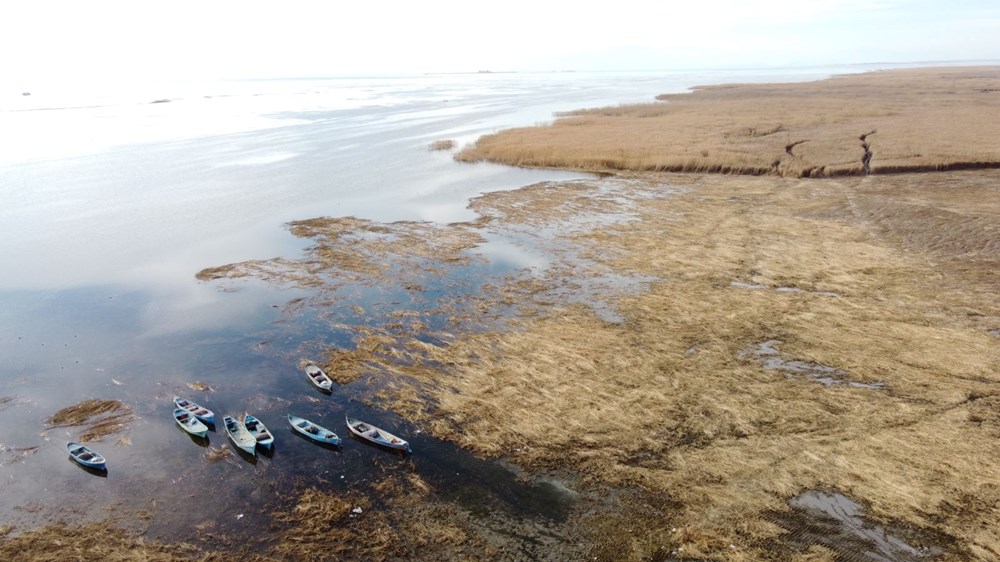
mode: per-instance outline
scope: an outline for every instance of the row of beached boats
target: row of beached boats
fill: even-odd
[[[260,419],[250,414],[245,414],[241,420],[227,414],[223,419],[223,424],[230,440],[241,450],[255,456],[258,447],[268,451],[272,450],[275,438]],[[173,415],[176,423],[186,432],[198,438],[206,439],[210,426],[214,428],[216,420],[214,412],[185,398],[175,397]],[[345,415],[346,425],[351,434],[376,445],[390,449],[412,453],[408,442],[382,429]],[[303,418],[288,413],[287,420],[293,430],[318,443],[331,446],[341,446],[341,439],[335,432]],[[81,465],[95,470],[106,470],[106,458],[81,443],[71,442],[66,445],[70,456]],[[328,392],[332,389],[332,381],[317,365],[309,364],[304,369],[309,380],[319,389]]]

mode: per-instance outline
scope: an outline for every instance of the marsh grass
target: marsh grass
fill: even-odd
[[[417,474],[392,474],[371,484],[372,496],[356,492],[334,493],[308,488],[298,493],[293,505],[281,508],[274,515],[275,524],[281,529],[272,553],[280,559],[311,561],[338,559],[382,560],[401,559],[491,559],[497,552],[495,548],[470,532],[471,523],[467,516],[431,496],[431,489]]]
[[[455,155],[461,161],[485,160],[519,166],[568,168],[593,171],[646,171],[825,177],[865,174],[867,167],[874,174],[1000,167],[1000,146],[996,143],[993,124],[1000,120],[1000,67],[965,67],[879,71],[799,84],[736,84],[695,88],[692,93],[658,96],[659,102],[578,111],[566,115],[547,126],[512,129],[483,137]]]
[[[452,150],[456,145],[454,140],[447,139],[445,140],[438,140],[431,143],[428,148],[432,151],[443,151]]]
[[[288,223],[289,231],[297,237],[315,240],[316,245],[308,249],[306,257],[300,260],[277,258],[269,260],[256,260],[203,269],[195,276],[202,281],[253,277],[275,285],[323,289],[327,294],[351,283],[369,284],[399,281],[399,285],[419,286],[423,276],[451,266],[467,264],[470,258],[467,251],[483,241],[475,231],[421,222],[402,222],[383,224],[352,217],[334,218],[327,217]]]
[[[787,500],[809,489],[836,488],[866,503],[872,520],[904,525],[933,544],[947,542],[947,558],[988,560],[1000,550],[1000,535],[988,522],[1000,491],[988,483],[1000,479],[1000,452],[986,444],[1000,436],[1000,421],[990,406],[1000,400],[1000,352],[988,330],[1000,323],[996,266],[1000,251],[992,235],[1000,224],[996,172],[970,172],[821,181],[713,176],[641,175],[491,194],[472,203],[483,218],[474,227],[485,231],[538,233],[539,246],[586,260],[559,260],[543,275],[510,275],[473,298],[462,314],[492,314],[499,305],[522,311],[501,330],[428,332],[417,311],[400,311],[380,325],[354,326],[358,349],[331,351],[329,367],[351,365],[370,374],[376,404],[390,407],[434,434],[485,456],[500,457],[539,471],[573,466],[594,484],[641,493],[627,494],[624,509],[593,510],[579,528],[604,558],[638,560],[681,551],[689,556],[733,560],[785,559],[815,550],[782,541],[787,532],[766,514],[788,512]],[[648,280],[642,292],[608,292],[622,321],[606,322],[588,304],[571,304],[583,280],[607,269]],[[746,350],[778,339],[782,360],[828,366],[852,381],[882,384],[871,388],[829,387],[766,367]],[[643,537],[620,543],[628,528],[644,528]],[[591,220],[603,211],[622,221]],[[464,319],[451,326],[485,325]]]
[[[79,439],[84,442],[99,441],[104,437],[123,431],[136,417],[131,407],[117,400],[88,399],[77,404],[61,409],[51,416],[46,422],[48,429],[62,427],[83,426]],[[127,440],[120,440],[120,444],[128,444]]]
[[[145,540],[136,534],[119,529],[110,521],[80,526],[62,525],[51,525],[19,534],[0,533],[0,559],[12,561],[35,562],[52,562],[74,560],[100,560],[110,562],[217,562],[241,560],[252,562],[259,559],[252,556],[225,556],[214,553],[206,553],[197,547],[183,543],[164,544]]]
[[[480,221],[443,227],[406,223],[383,225],[348,218],[293,222],[292,233],[316,240],[304,259],[229,265],[231,276],[253,275],[278,284],[341,288],[343,281],[422,286],[427,270],[447,275],[448,264],[473,259],[469,251],[487,235],[507,234],[532,244],[548,259],[542,272],[515,272],[433,309],[453,319],[447,327],[430,330],[421,310],[377,317],[357,306],[352,313],[372,323],[335,325],[355,334],[356,350],[331,350],[328,367],[346,365],[369,374],[373,403],[391,408],[429,432],[485,456],[506,459],[537,472],[573,467],[593,489],[610,490],[616,501],[586,508],[575,528],[574,540],[594,543],[589,553],[599,559],[830,560],[848,556],[827,544],[805,543],[784,522],[792,499],[811,490],[838,490],[862,504],[871,522],[907,531],[907,540],[942,548],[941,560],[1000,559],[1000,530],[993,524],[1000,499],[1000,414],[1000,351],[991,332],[1000,326],[1000,187],[1000,171],[882,175],[878,172],[995,165],[998,159],[988,124],[997,121],[996,68],[878,72],[808,84],[713,87],[655,104],[586,111],[544,127],[486,136],[465,158],[599,170],[698,170],[786,176],[781,178],[625,173],[598,181],[540,185],[473,200]],[[773,368],[746,350],[779,340],[782,362],[824,366],[868,387],[829,386]],[[438,512],[421,519],[396,519],[372,505],[375,557],[402,555],[379,533],[449,519]],[[342,522],[345,500],[315,491],[302,495],[303,504]],[[639,281],[640,291],[610,282],[589,293],[590,279],[610,273]],[[871,176],[860,178],[862,150],[871,151]],[[600,317],[597,301],[611,303],[617,320]],[[469,541],[489,533],[460,526]],[[321,290],[315,306],[338,306]],[[798,176],[841,176],[816,181]]]

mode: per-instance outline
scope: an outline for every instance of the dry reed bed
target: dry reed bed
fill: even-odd
[[[104,437],[123,431],[132,420],[136,417],[131,407],[117,400],[87,399],[75,405],[64,408],[55,413],[46,421],[47,429],[62,427],[83,426],[79,439],[83,442],[99,441]],[[118,443],[127,444],[127,437],[122,437]]]
[[[664,547],[683,547],[689,555],[740,560],[776,556],[758,546],[784,532],[762,516],[786,508],[783,501],[809,488],[837,488],[867,503],[876,517],[943,532],[954,539],[958,558],[990,559],[1000,554],[1000,534],[988,523],[1000,494],[992,484],[1000,475],[1000,452],[988,445],[1000,435],[1000,418],[987,406],[1000,401],[1000,351],[985,330],[1000,318],[995,289],[996,246],[980,243],[982,233],[996,230],[997,198],[982,200],[997,176],[955,175],[934,178],[919,201],[906,196],[921,189],[922,176],[848,183],[706,178],[670,181],[690,184],[687,195],[644,203],[644,219],[593,232],[590,238],[616,268],[663,277],[647,294],[621,299],[622,325],[602,324],[587,309],[565,309],[525,324],[520,331],[467,337],[432,355],[434,362],[451,366],[444,378],[432,369],[410,371],[437,400],[422,412],[434,432],[487,455],[513,455],[519,463],[535,466],[576,466],[604,483],[644,488],[671,501],[673,509],[648,522],[646,543],[631,553],[636,560]],[[887,391],[826,387],[764,368],[740,357],[743,350],[768,339],[781,339],[784,354],[844,370],[855,380],[886,383]],[[929,237],[911,234],[937,199],[981,200],[963,211],[957,203]],[[768,286],[796,287],[840,296],[741,289],[730,285],[736,278]],[[422,414],[410,400],[405,409],[413,417]]]
[[[808,489],[837,489],[862,502],[876,520],[905,526],[948,550],[943,559],[990,559],[1000,555],[1000,534],[989,523],[1000,500],[1000,452],[987,445],[1000,435],[1000,351],[988,330],[1000,323],[995,270],[1000,251],[991,235],[1000,225],[997,173],[972,172],[840,180],[788,180],[710,176],[631,176],[489,194],[472,203],[484,218],[474,225],[451,225],[459,231],[535,233],[543,247],[587,258],[576,262],[556,259],[546,275],[511,276],[466,311],[488,312],[503,303],[526,312],[509,330],[429,334],[417,311],[401,311],[405,325],[355,326],[361,345],[342,359],[378,379],[377,401],[424,425],[429,431],[485,455],[503,457],[536,469],[576,467],[592,484],[642,492],[628,497],[626,510],[595,509],[579,530],[603,559],[641,559],[676,552],[713,559],[751,560],[852,554],[791,544],[771,513],[788,513],[787,500]],[[582,279],[607,270],[656,282],[639,294],[603,295],[617,304],[622,322],[603,322],[589,306],[572,306],[558,288],[579,288]],[[839,369],[854,381],[884,384],[884,390],[821,385],[765,366],[745,351],[777,339],[784,357]],[[339,235],[317,245],[337,254],[345,238]],[[621,546],[627,528],[644,530]],[[605,214],[624,216],[619,222],[602,220]]]
[[[370,484],[374,497],[357,492],[333,493],[311,488],[301,491],[292,505],[282,508],[273,516],[279,532],[271,554],[281,560],[313,561],[349,559],[374,560],[429,559],[495,559],[499,551],[471,530],[470,520],[460,510],[436,500],[430,487],[417,474],[392,474]]]
[[[663,278],[649,292],[619,300],[625,322],[608,325],[584,307],[556,309],[509,332],[467,335],[441,347],[421,346],[427,361],[385,367],[386,371],[413,379],[413,384],[395,381],[396,410],[424,422],[431,431],[486,455],[512,457],[520,464],[542,468],[574,466],[601,483],[647,490],[670,508],[640,521],[601,512],[590,524],[595,527],[641,525],[647,532],[632,542],[631,560],[680,548],[692,556],[737,560],[788,557],[779,547],[784,530],[769,521],[765,514],[786,511],[785,500],[811,488],[836,488],[866,503],[875,517],[944,535],[954,558],[990,559],[1000,551],[1000,536],[988,523],[1000,494],[990,483],[1000,477],[1000,453],[987,445],[1000,435],[1000,416],[990,413],[1000,397],[1000,352],[985,329],[1000,320],[995,294],[997,247],[979,242],[998,225],[996,204],[971,205],[996,190],[995,173],[935,176],[921,192],[923,176],[846,182],[804,182],[718,178],[670,179],[670,185],[686,184],[687,194],[654,201],[643,193],[642,219],[592,231],[587,237],[615,269]],[[764,368],[742,352],[769,339],[781,339],[783,354],[843,370],[854,380],[885,383],[885,391],[825,386]],[[951,200],[953,214],[936,223],[934,236],[913,236],[914,229],[942,198]],[[568,206],[543,203],[530,221],[565,221]],[[804,289],[797,293],[737,288],[732,280]],[[519,191],[527,200],[543,191]]]
[[[146,540],[135,532],[123,530],[112,520],[78,526],[55,524],[19,534],[13,533],[11,528],[0,528],[0,559],[23,562],[61,562],[71,560],[98,560],[109,562],[265,562],[262,558],[249,554],[207,552],[192,545],[183,543],[162,543]]]
[[[795,84],[743,84],[701,87],[688,94],[659,96],[661,102],[578,111],[563,117],[548,126],[511,129],[483,137],[455,156],[462,161],[486,160],[518,166],[568,168],[595,171],[622,171],[714,172],[801,177],[860,175],[865,173],[865,152],[870,153],[868,165],[873,173],[1000,167],[1000,147],[995,138],[994,123],[1000,122],[1000,67],[964,67],[954,68],[898,70],[839,76],[823,81]]]

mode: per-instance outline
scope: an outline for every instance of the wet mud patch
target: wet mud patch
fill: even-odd
[[[839,386],[845,386],[870,390],[881,390],[885,388],[885,384],[881,382],[866,383],[848,379],[846,371],[832,367],[812,362],[788,358],[782,355],[777,347],[782,343],[778,340],[768,340],[743,350],[740,354],[740,359],[756,359],[766,370],[776,370],[782,372],[789,378],[800,376],[828,387]]]
[[[917,562],[933,560],[944,554],[951,542],[948,538],[932,531],[921,530],[899,524],[880,525],[870,520],[861,505],[842,493],[835,491],[810,490],[787,501],[790,511],[781,513],[772,513],[766,518],[786,531],[772,546],[780,551],[790,546],[803,552],[826,550],[833,553],[833,559],[863,562]]]

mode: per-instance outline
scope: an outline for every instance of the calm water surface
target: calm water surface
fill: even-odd
[[[580,178],[580,174],[455,163],[448,152],[429,152],[430,142],[449,138],[461,145],[501,128],[548,122],[556,111],[645,101],[703,83],[805,80],[867,67],[758,71],[438,75],[425,76],[42,88],[20,85],[0,93],[0,396],[0,469],[0,524],[30,525],[54,517],[69,521],[104,517],[112,505],[153,511],[153,536],[189,537],[200,522],[218,521],[217,529],[252,529],[267,522],[267,506],[297,482],[344,490],[379,478],[384,467],[401,463],[468,508],[559,519],[567,503],[552,485],[524,483],[500,464],[478,460],[450,445],[424,437],[415,426],[362,404],[372,390],[362,383],[337,387],[330,397],[315,392],[296,366],[301,357],[315,357],[327,345],[350,345],[350,340],[308,310],[288,318],[281,309],[304,292],[272,289],[251,282],[235,293],[193,278],[201,268],[237,261],[299,255],[304,244],[283,230],[286,221],[321,216],[357,216],[380,221],[417,220],[448,222],[473,218],[466,200],[480,193],[546,181]],[[251,462],[232,453],[224,461],[207,462],[206,451],[175,426],[171,416],[173,395],[187,396],[222,414],[255,413],[277,434],[276,453]],[[86,398],[119,399],[133,407],[140,418],[125,432],[132,444],[118,447],[113,436],[94,446],[109,458],[107,477],[92,476],[69,461],[63,444],[77,435],[72,427],[44,431],[44,421],[56,411]],[[455,270],[468,292],[511,268],[538,267],[537,254],[494,239],[491,263]],[[374,422],[412,441],[413,457],[398,457],[346,438],[344,413]],[[325,450],[294,436],[284,420],[288,411],[313,420],[345,436],[342,450]],[[386,311],[400,296],[357,291],[358,305]],[[194,380],[208,383],[215,391],[198,393],[185,386]],[[226,443],[224,432],[209,434],[211,447]],[[202,507],[193,514],[188,506],[197,499]]]

